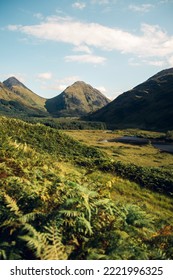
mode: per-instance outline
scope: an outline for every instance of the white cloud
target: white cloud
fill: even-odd
[[[40,73],[36,76],[40,79],[47,80],[50,80],[52,77],[52,73],[48,72],[44,72],[46,73]]]
[[[21,30],[19,29],[22,28],[22,25],[8,25],[8,30],[13,31]]]
[[[95,88],[101,92],[101,93],[106,94],[107,92],[106,88],[103,86],[96,86]]]
[[[91,49],[89,47],[85,45],[81,45],[74,47],[73,51],[78,52],[84,52],[90,54],[92,53]]]
[[[79,50],[81,46],[90,48],[92,47],[101,49],[107,51],[118,51],[122,53],[127,53],[132,54],[138,57],[164,57],[173,55],[173,36],[168,35],[165,30],[162,30],[158,25],[141,24],[140,35],[125,31],[119,28],[113,28],[95,23],[87,23],[76,21],[71,18],[66,18],[53,16],[48,18],[43,22],[37,25],[28,25],[24,26],[12,25],[8,26],[9,31],[19,31],[25,34],[41,39],[71,44]],[[106,58],[89,55],[89,51],[87,56],[67,56],[65,60],[72,61],[83,61],[97,63],[101,63],[105,61]]]
[[[173,0],[163,0],[159,1],[160,5],[161,4],[173,3]]]
[[[75,76],[76,75],[72,76],[69,76],[59,79],[53,81],[52,84],[47,85],[43,84],[42,87],[42,89],[47,90],[51,90],[61,92],[65,90],[68,86],[79,80],[80,80],[79,76]]]
[[[158,67],[163,67],[165,65],[165,61],[161,60],[149,60],[151,61],[146,61],[146,65],[147,64]]]
[[[110,3],[110,0],[91,0],[92,5],[93,4],[106,5]]]
[[[66,62],[75,62],[86,63],[99,64],[103,64],[105,61],[106,59],[107,58],[98,56],[86,54],[84,55],[74,55],[66,56],[65,59]]]
[[[76,2],[72,4],[72,7],[78,9],[82,10],[83,9],[86,7],[86,4],[81,2]]]
[[[60,92],[64,91],[67,87],[69,85],[65,84],[56,84],[58,85],[53,85],[46,88],[48,90],[59,91]]]
[[[44,18],[42,14],[40,13],[35,13],[33,16],[38,19],[42,19],[41,20]]]
[[[129,10],[131,10],[135,12],[148,12],[155,6],[152,4],[144,4],[138,5],[132,4],[128,6]]]

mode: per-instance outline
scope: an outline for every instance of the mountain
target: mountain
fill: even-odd
[[[7,87],[5,88],[7,88],[15,94],[16,95],[13,95],[14,98],[20,100],[24,104],[30,107],[35,107],[38,109],[45,110],[45,103],[46,99],[37,95],[29,89],[23,84],[14,77],[11,77],[9,78],[2,83]]]
[[[46,99],[39,96],[33,92],[29,89],[27,87],[14,77],[10,77],[2,83],[0,83],[0,113],[3,114],[12,116],[16,116],[16,117],[25,115],[30,116],[42,116],[47,115],[47,113],[45,107],[45,103]]]
[[[109,99],[104,96],[101,92],[94,88],[92,86],[81,81],[77,81],[72,85],[68,87],[59,95],[53,98],[47,100],[45,106],[48,112],[53,115],[57,117],[65,116],[66,117],[77,117],[82,116],[95,111],[101,108],[109,103]]]
[[[79,81],[70,86],[65,89],[62,93],[55,97],[50,99],[46,99],[39,96],[26,87],[26,86],[14,77],[10,77],[2,83],[0,83],[0,114],[19,116],[17,115],[38,116],[71,117],[79,117],[95,111],[99,109],[109,103],[109,100],[100,92],[96,89],[89,85],[83,82]]]
[[[162,71],[153,76],[146,81],[130,90],[122,94],[103,108],[92,114],[87,117],[88,120],[106,122],[110,127],[115,128],[131,128],[154,129],[173,129],[173,67]]]
[[[8,88],[12,90],[13,90],[13,88],[17,87],[21,87],[27,89],[27,87],[14,77],[11,77],[9,78],[2,83]]]

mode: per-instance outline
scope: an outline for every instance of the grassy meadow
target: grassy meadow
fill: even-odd
[[[117,131],[95,130],[61,130],[40,124],[31,124],[15,119],[0,117],[0,259],[41,259],[45,260],[52,259],[88,259],[173,259],[173,175],[173,155],[154,148],[151,144],[140,146],[114,142],[106,142],[105,140],[125,135],[137,135],[154,138],[165,137],[164,133],[133,130]]]

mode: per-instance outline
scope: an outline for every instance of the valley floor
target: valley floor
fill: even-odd
[[[103,151],[107,153],[111,158],[115,160],[119,160],[125,163],[133,163],[139,165],[139,166],[158,167],[162,168],[166,170],[173,170],[173,155],[167,152],[163,152],[157,148],[150,144],[148,145],[138,145],[118,142],[112,141],[115,139],[126,135],[130,136],[134,135],[138,135],[154,139],[155,138],[163,137],[164,133],[156,132],[152,132],[129,129],[129,130],[108,131],[104,130],[69,130],[64,131],[66,134],[81,142],[94,147],[98,148]]]

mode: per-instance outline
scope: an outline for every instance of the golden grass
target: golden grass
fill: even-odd
[[[75,139],[88,145],[96,147],[100,149],[110,156],[115,160],[121,161],[125,163],[134,163],[140,166],[159,167],[166,169],[173,170],[173,155],[165,152],[162,152],[151,145],[135,145],[123,143],[113,142],[105,142],[106,140],[115,138],[124,135],[132,134],[132,132],[136,133],[138,132],[134,130],[118,131],[114,132],[102,130],[66,130],[64,132]],[[141,131],[143,132],[138,131],[145,136],[149,135],[153,137],[159,137],[162,133],[153,132]]]

